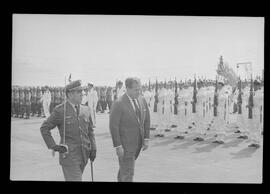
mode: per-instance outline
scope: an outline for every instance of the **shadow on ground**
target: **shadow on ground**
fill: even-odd
[[[237,147],[238,147],[239,144],[245,141],[242,139],[234,139],[230,141],[225,143],[221,148]]]
[[[172,147],[171,149],[173,150],[180,149],[184,149],[189,148],[187,147],[200,143],[197,141],[193,141],[193,138],[187,138],[180,140],[176,140],[182,143],[180,144],[178,144]]]
[[[222,144],[218,144],[212,143],[211,142],[207,145],[199,148],[195,148],[196,151],[192,152],[193,153],[199,153],[206,152],[210,152],[214,149],[221,145]]]
[[[252,148],[246,147],[248,148],[245,148],[237,152],[233,153],[230,154],[233,155],[233,159],[238,159],[251,157],[257,150],[256,148]]]
[[[154,137],[156,141],[157,140],[162,140],[159,142],[154,142],[151,146],[155,147],[158,146],[165,146],[178,140],[173,138],[175,137],[171,136],[167,136],[169,137]],[[161,141],[164,140],[166,141]]]

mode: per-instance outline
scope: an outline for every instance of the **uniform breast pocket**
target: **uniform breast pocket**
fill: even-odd
[[[70,125],[76,122],[75,118],[71,116],[67,115],[66,114],[65,123],[68,125]]]

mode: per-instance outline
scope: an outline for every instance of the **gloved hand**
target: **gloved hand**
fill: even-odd
[[[91,149],[90,154],[89,158],[90,156],[90,161],[94,162],[93,161],[95,160],[96,156],[96,150],[92,150]]]
[[[53,148],[53,150],[59,152],[59,153],[63,153],[67,152],[67,148],[61,145],[55,145]]]

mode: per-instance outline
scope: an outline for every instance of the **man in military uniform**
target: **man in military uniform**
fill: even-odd
[[[193,87],[192,85],[185,82],[181,91],[179,94],[179,110],[178,119],[180,119],[180,122],[177,127],[178,135],[174,138],[179,139],[183,139],[192,131],[194,126],[192,125],[190,125],[192,121],[191,114],[192,116],[192,103],[191,105],[193,91]]]
[[[216,115],[213,119],[213,125],[211,126],[211,130],[213,133],[215,139],[214,140],[212,143],[216,143],[221,144],[225,143],[226,131],[226,114],[227,114],[226,110],[228,97],[230,93],[226,87],[224,87],[224,82],[225,81],[221,80],[218,82],[217,91],[217,96],[218,102],[216,106],[217,106],[217,117]]]
[[[101,87],[100,92],[100,100],[101,110],[102,108],[101,113],[104,113],[106,109],[107,105],[106,100],[106,88],[105,87]]]
[[[50,112],[51,114],[55,106],[55,94],[56,92],[54,87],[52,87],[50,88],[51,96],[51,101],[49,111],[50,109]]]
[[[203,87],[203,83],[204,82],[200,81],[198,83],[198,92],[196,98],[197,96],[197,104],[196,102],[197,109],[195,114],[194,117],[195,126],[197,134],[195,139],[192,140],[199,141],[204,141],[204,135],[206,128],[206,118],[205,120],[206,112],[206,105],[207,97],[206,92],[207,94],[206,87]]]
[[[48,148],[53,150],[59,152],[59,162],[62,167],[64,177],[66,181],[82,181],[82,175],[89,158],[92,161],[94,161],[96,154],[96,146],[94,134],[92,126],[90,112],[89,107],[81,105],[82,96],[82,92],[81,81],[77,80],[69,83],[66,87],[66,91],[67,101],[59,105],[54,109],[52,113],[43,123],[40,129],[43,138]],[[59,133],[61,137],[60,143],[58,146],[55,142],[51,134],[51,130],[58,126]]]
[[[94,84],[92,83],[88,83],[88,90],[87,97],[88,107],[90,108],[90,112],[94,127],[96,124],[96,110],[98,101],[98,97],[97,92],[94,88]]]
[[[19,96],[20,100],[20,118],[23,118],[24,117],[25,109],[25,97],[24,88],[20,88],[19,93],[20,98]]]
[[[14,93],[14,105],[15,117],[18,118],[19,116],[19,91],[17,87],[16,86]]]
[[[36,112],[36,105],[37,107],[36,102],[36,89],[34,86],[31,91],[31,114],[32,112],[31,116],[35,116]]]
[[[42,112],[41,107],[42,109],[42,101],[41,100],[42,96],[42,92],[40,87],[38,85],[37,89],[36,98],[36,113],[38,117],[41,117]]]
[[[106,103],[108,104],[109,112],[110,113],[113,100],[112,88],[110,87],[109,86],[106,92]]]
[[[13,85],[12,88],[12,92],[11,90],[12,94],[11,101],[12,101],[11,106],[11,115],[13,118],[15,111],[15,107],[14,103],[15,105],[14,101],[14,97],[15,89]]]
[[[157,134],[154,136],[159,137],[164,137],[165,127],[166,127],[165,116],[165,99],[167,94],[166,91],[165,86],[165,82],[163,85],[162,81],[159,86],[160,86],[160,88],[158,94],[158,103],[157,105],[158,119]]]
[[[26,87],[25,90],[25,117],[23,118],[27,119],[30,119],[31,103],[31,97],[30,88]]]
[[[59,105],[60,103],[61,105],[61,95],[60,88],[56,88],[55,91],[55,107]]]
[[[259,148],[261,143],[263,127],[263,100],[264,92],[262,88],[261,89],[261,84],[259,80],[255,80],[254,83],[254,88],[253,101],[252,114],[252,118],[248,119],[247,125],[248,123],[248,128],[249,136],[251,140],[251,143],[247,146],[250,147]],[[247,108],[250,106],[248,103]]]
[[[126,91],[125,87],[123,86],[123,82],[122,81],[118,81],[118,87],[115,89],[117,89],[116,93],[117,91],[117,99],[125,93]]]
[[[51,96],[51,92],[49,91],[49,87],[47,86],[45,86],[44,91],[42,98],[43,109],[45,117],[47,118],[50,116],[50,112]]]

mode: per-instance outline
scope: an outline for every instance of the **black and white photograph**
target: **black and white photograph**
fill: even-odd
[[[166,15],[52,14],[12,13],[12,58],[10,152],[10,181],[97,182],[187,183],[230,183],[259,184],[263,183],[264,92],[264,58],[265,18],[256,16],[202,16]]]

